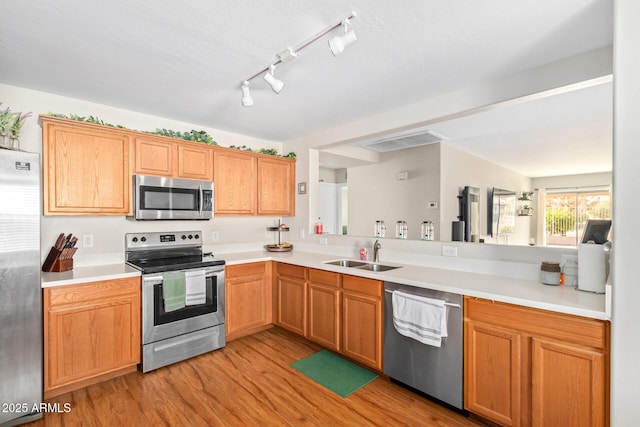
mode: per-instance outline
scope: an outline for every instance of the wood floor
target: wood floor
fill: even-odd
[[[137,372],[51,399],[48,403],[70,404],[71,411],[67,413],[46,413],[43,419],[27,426],[290,426],[478,426],[479,424],[407,390],[380,377],[344,399],[309,379],[288,365],[321,349],[321,347],[276,327],[266,331],[232,341],[225,348],[145,374]]]

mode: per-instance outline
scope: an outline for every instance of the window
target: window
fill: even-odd
[[[611,198],[608,187],[589,187],[591,188],[561,189],[547,189],[545,197],[545,213],[544,217],[546,240],[547,246],[577,246],[589,219],[607,219],[611,218],[610,212]]]

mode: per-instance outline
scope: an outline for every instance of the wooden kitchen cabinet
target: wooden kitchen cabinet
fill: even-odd
[[[465,346],[467,355],[465,360],[469,367],[466,371],[465,391],[466,409],[506,426],[520,426],[521,366],[522,361],[521,352],[521,334],[515,331],[506,330],[492,325],[469,321],[467,325],[468,338]]]
[[[341,319],[341,275],[337,273],[314,269],[309,269],[309,278],[308,291],[309,295],[308,306],[307,338],[335,351],[341,351],[342,324]]]
[[[232,149],[228,150],[217,149],[214,153],[214,178],[215,186],[214,203],[215,215],[256,215],[257,211],[257,155]]]
[[[307,269],[303,267],[282,263],[277,263],[277,270],[275,278],[275,316],[274,323],[281,327],[303,336],[306,336],[307,326]]]
[[[295,216],[295,160],[291,159],[271,156],[271,157],[266,156],[257,158],[258,194],[258,214],[262,215],[285,216]]]
[[[44,397],[48,398],[93,384],[135,370],[140,360],[140,277],[134,277],[73,285],[43,288],[44,317]]]
[[[383,294],[384,290],[382,281],[347,275],[342,275],[343,292],[342,299],[342,320],[343,326],[342,353],[353,359],[378,370],[383,371]]]
[[[41,116],[43,133],[43,153],[44,215],[131,215],[131,196],[130,138],[127,133],[107,127],[77,122],[45,116]]]
[[[465,297],[465,409],[502,425],[511,426],[546,426],[551,425],[574,426],[607,426],[609,417],[609,322],[525,307]]]
[[[134,141],[135,151],[135,174],[206,180],[213,180],[213,150],[210,146],[186,141],[175,141],[168,138],[149,136],[136,136]]]
[[[259,262],[255,263],[226,266],[225,292],[226,333],[227,342],[242,336],[251,334],[267,328],[272,324],[272,295],[271,262]]]

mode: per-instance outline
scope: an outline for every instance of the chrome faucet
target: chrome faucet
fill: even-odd
[[[379,251],[381,248],[381,243],[377,240],[376,240],[373,246],[373,262],[377,263],[378,261],[379,263]]]

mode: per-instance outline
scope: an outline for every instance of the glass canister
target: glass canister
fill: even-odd
[[[380,223],[380,237],[384,238],[386,233],[386,226],[383,220],[381,220]]]
[[[540,281],[544,284],[557,286],[560,285],[560,280],[561,270],[559,262],[543,261],[541,267]]]
[[[378,220],[375,222],[374,229],[374,237],[381,237],[381,222],[382,221]]]
[[[423,221],[421,225],[421,239],[424,240],[428,240],[430,241],[434,239],[434,226],[432,221]]]
[[[396,226],[396,238],[401,239],[406,239],[407,237],[408,231],[408,227],[406,221],[397,221]]]

